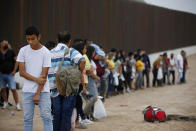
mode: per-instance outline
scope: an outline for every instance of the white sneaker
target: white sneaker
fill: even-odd
[[[127,88],[126,92],[127,90],[127,93],[131,93],[131,92],[130,88]]]
[[[16,108],[19,112],[21,109],[20,104],[18,102],[16,105]]]
[[[4,109],[8,108],[8,102],[5,102],[5,100],[2,108]]]
[[[94,122],[88,119],[83,120],[81,122],[85,124],[93,124]]]

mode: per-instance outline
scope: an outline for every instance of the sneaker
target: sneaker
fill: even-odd
[[[128,93],[132,93],[131,92],[130,88],[127,88],[126,92]]]
[[[4,102],[2,109],[3,108],[4,109],[8,108],[8,102]]]
[[[81,123],[88,124],[93,124],[94,122],[88,119],[84,119],[86,120],[82,120]]]
[[[19,112],[21,109],[20,104],[18,102],[16,105],[16,108]]]
[[[84,123],[80,123],[80,124],[75,126],[75,128],[83,129],[87,129],[87,127]]]

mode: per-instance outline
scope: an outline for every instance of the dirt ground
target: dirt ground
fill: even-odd
[[[106,99],[105,106],[107,113],[107,117],[103,119],[96,121],[92,125],[88,125],[88,129],[84,129],[87,131],[196,131],[196,123],[194,122],[170,121],[163,123],[157,123],[159,122],[152,123],[148,123],[144,121],[142,111],[146,106],[150,105],[159,107],[165,110],[167,114],[171,114],[192,115],[196,116],[196,68],[195,70],[196,62],[196,55],[191,55],[188,59],[190,67],[187,73],[187,83],[178,85],[167,86],[156,88],[149,88],[137,91],[133,93],[125,93],[124,95],[120,95]],[[23,111],[16,111],[14,105],[8,109],[4,110],[0,108],[0,131],[23,131]],[[34,117],[34,131],[43,131],[43,125],[42,121],[40,117],[39,109],[40,108],[36,107]],[[10,102],[14,104],[13,99],[11,94]],[[21,89],[19,93],[21,101]],[[14,115],[10,115],[10,112],[14,112]],[[76,129],[78,131],[81,129]]]

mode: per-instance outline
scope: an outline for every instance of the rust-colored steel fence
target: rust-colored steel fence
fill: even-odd
[[[56,40],[57,34],[59,31],[68,30],[72,33],[73,38],[87,38],[94,41],[94,43],[100,44],[107,50],[113,47],[119,49],[123,49],[126,51],[134,51],[138,48],[144,48],[149,52],[153,52],[187,46],[192,45],[196,43],[196,15],[191,14],[167,9],[153,6],[142,3],[134,2],[130,0],[1,0],[1,6],[0,10],[1,14],[0,27],[1,25],[0,39],[8,39],[17,52],[22,45],[25,44],[24,29],[30,25],[36,25],[39,29],[42,35],[42,44],[49,40]]]

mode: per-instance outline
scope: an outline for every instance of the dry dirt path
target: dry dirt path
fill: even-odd
[[[88,128],[84,131],[196,131],[196,123],[192,122],[170,121],[163,123],[148,123],[143,120],[143,116],[141,112],[146,106],[151,105],[159,107],[165,110],[167,114],[173,114],[192,115],[196,116],[196,55],[193,55],[188,58],[190,68],[187,73],[187,82],[186,84],[167,86],[156,88],[150,88],[136,91],[136,92],[117,96],[106,99],[105,106],[107,113],[108,117],[97,121],[93,124],[88,126]],[[23,131],[23,112],[21,111],[19,112],[14,110],[16,108],[12,107],[8,110],[4,110],[0,109],[0,131]],[[40,117],[39,108],[36,107],[34,118],[34,131],[43,131],[43,125],[42,121]],[[9,112],[13,111],[14,115],[10,117]],[[12,96],[10,97],[10,101],[14,104]],[[21,90],[20,92],[20,101],[21,99]],[[76,129],[76,131],[82,130],[80,129]]]

